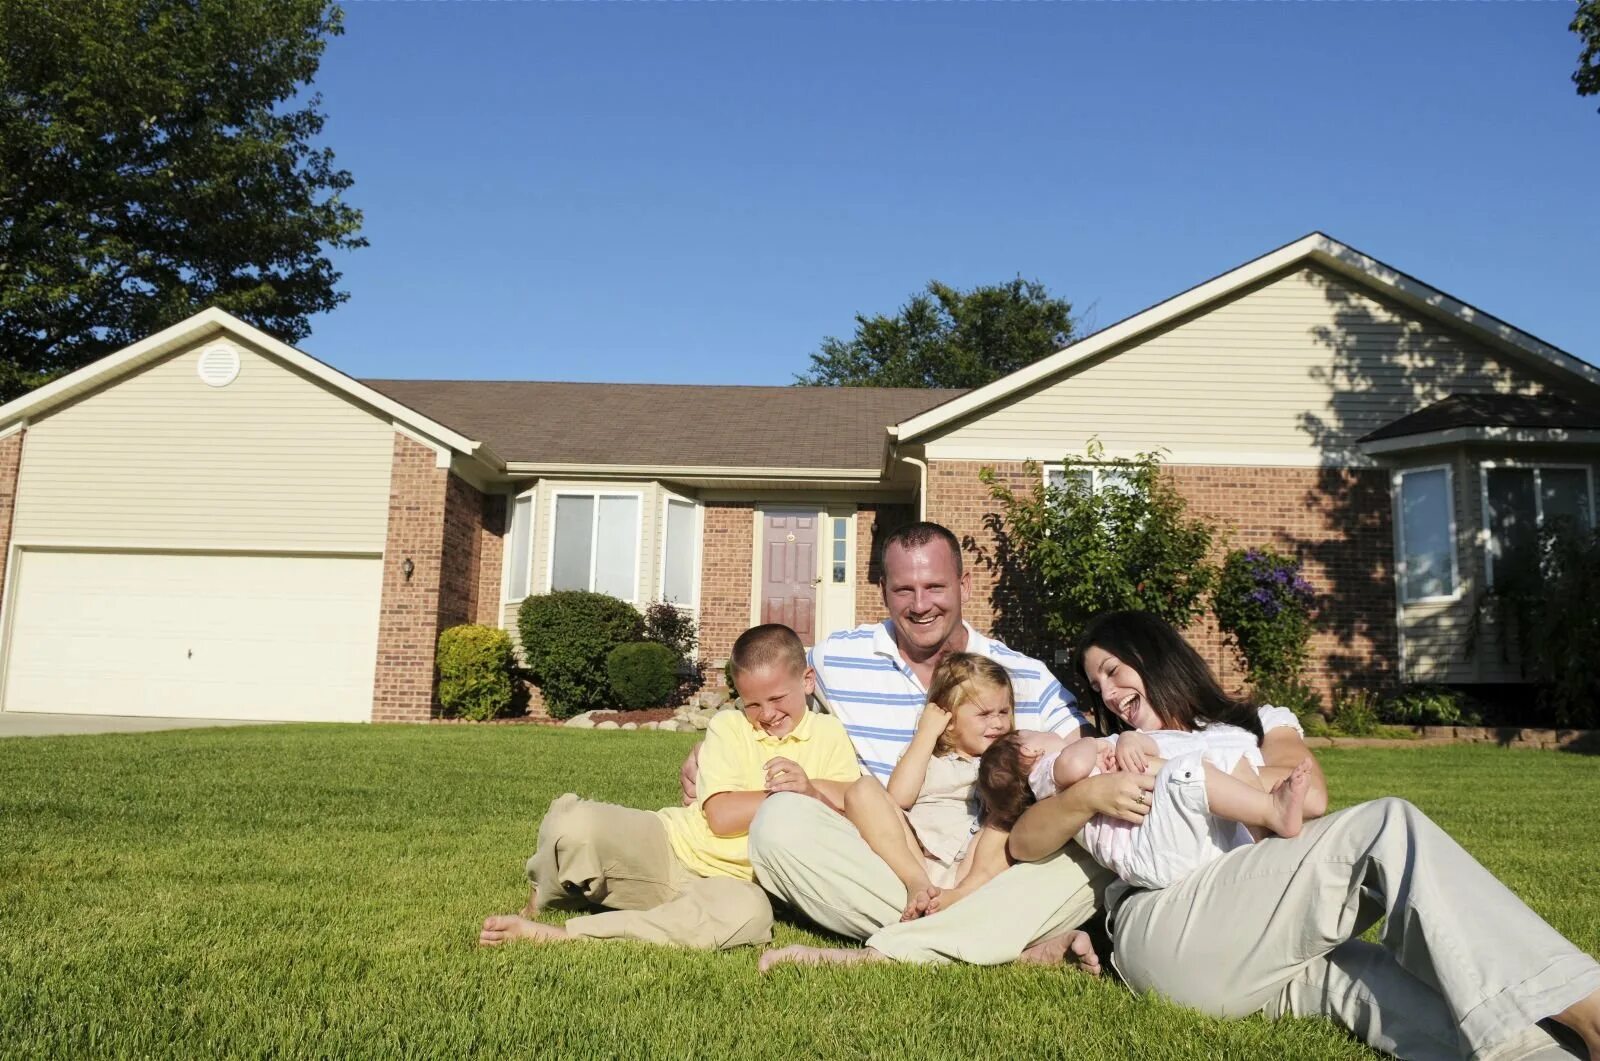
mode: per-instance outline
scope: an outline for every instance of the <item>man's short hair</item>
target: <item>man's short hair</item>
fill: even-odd
[[[890,547],[896,545],[909,549],[926,545],[937,540],[945,542],[953,555],[958,576],[962,573],[963,567],[962,551],[955,535],[946,527],[930,521],[920,521],[897,528],[883,538],[880,557],[886,557]]]
[[[733,671],[749,671],[781,665],[794,674],[803,673],[807,665],[804,645],[794,631],[786,625],[773,623],[753,627],[741,634],[732,647],[730,660]]]

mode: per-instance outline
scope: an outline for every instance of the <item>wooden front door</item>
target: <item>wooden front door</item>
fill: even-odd
[[[764,513],[762,547],[763,562],[761,619],[763,623],[781,623],[791,627],[807,647],[815,643],[815,614],[817,574],[818,517],[813,513],[768,511]]]

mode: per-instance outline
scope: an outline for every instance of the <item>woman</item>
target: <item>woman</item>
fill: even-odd
[[[1536,1022],[1551,1017],[1580,1035],[1592,1057],[1600,1057],[1600,965],[1561,937],[1415,807],[1400,799],[1380,799],[1324,817],[1327,790],[1319,770],[1312,777],[1303,832],[1293,839],[1272,838],[1233,850],[1168,889],[1143,891],[1114,883],[1106,896],[1116,969],[1135,990],[1156,992],[1212,1015],[1236,1017],[1254,1013],[1327,1016],[1378,1049],[1408,1058],[1568,1056]],[[1170,712],[1169,704],[1200,705],[1227,699],[1198,654],[1167,623],[1145,612],[1121,612],[1100,617],[1083,633],[1074,658],[1105,724]],[[1058,850],[1097,810],[1138,822],[1145,812],[1149,777],[1111,774],[1092,778],[1027,810],[1012,832],[1009,849],[1016,859],[1035,860]],[[1296,726],[1276,725],[1262,738],[1263,780],[1272,785],[1310,754]],[[1383,917],[1382,946],[1357,938]]]

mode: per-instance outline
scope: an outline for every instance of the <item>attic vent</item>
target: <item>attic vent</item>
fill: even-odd
[[[231,346],[219,344],[202,351],[197,364],[197,374],[204,383],[212,387],[224,387],[236,379],[240,370],[240,359],[237,349]]]

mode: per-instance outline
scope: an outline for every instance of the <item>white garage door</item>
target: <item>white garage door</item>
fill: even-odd
[[[366,721],[371,713],[382,567],[379,558],[23,550],[18,552],[11,576],[3,709],[13,711],[277,720]]]

